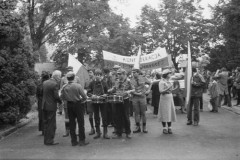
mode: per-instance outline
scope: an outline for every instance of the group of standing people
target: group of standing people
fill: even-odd
[[[111,72],[109,69],[103,69],[89,70],[90,80],[82,87],[80,80],[73,72],[73,68],[68,66],[66,75],[62,77],[61,72],[57,70],[53,72],[51,77],[45,78],[45,75],[42,75],[42,83],[38,86],[39,114],[39,130],[43,131],[45,145],[54,145],[59,143],[54,142],[54,138],[56,127],[56,116],[57,104],[64,106],[65,118],[65,126],[66,132],[63,137],[71,136],[71,143],[73,147],[77,145],[84,146],[90,143],[85,140],[85,124],[84,120],[85,108],[89,117],[89,121],[91,128],[89,135],[96,135],[92,138],[97,139],[101,137],[103,131],[103,139],[117,139],[121,138],[123,133],[126,133],[126,138],[131,139],[131,133],[140,133],[138,132],[148,133],[146,113],[147,107],[147,96],[152,89],[153,94],[152,99],[152,104],[154,107],[154,115],[157,115],[158,119],[162,124],[164,134],[172,134],[172,122],[176,122],[176,111],[173,97],[179,94],[179,83],[171,82],[172,72],[170,69],[166,69],[160,74],[156,73],[156,81],[151,82],[145,77],[141,75],[141,70],[137,68],[132,68],[131,73],[132,77],[130,78],[125,70],[116,64]],[[203,88],[205,81],[203,77],[198,71],[193,69],[191,100],[190,106],[187,109],[188,125],[198,125],[199,121],[199,105],[203,92]],[[130,109],[133,105],[135,124],[135,128],[131,132],[130,115]],[[114,133],[111,138],[108,134],[108,124],[114,126]],[[185,111],[183,97],[181,96],[181,103],[182,111]],[[100,125],[102,121],[103,130],[101,132]],[[113,97],[114,101],[107,101]],[[76,126],[78,126],[78,133],[76,133]],[[146,85],[151,86],[146,88]]]

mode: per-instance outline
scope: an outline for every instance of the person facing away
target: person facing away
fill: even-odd
[[[212,112],[217,113],[218,111],[218,103],[219,93],[218,82],[217,82],[219,78],[220,77],[215,76],[211,79],[213,79],[212,83],[209,85],[209,89],[210,99],[211,97],[210,102],[212,106],[212,110],[209,112]]]
[[[60,99],[58,91],[59,91],[59,84],[61,77],[61,71],[57,70],[55,70],[52,74],[52,78],[51,78],[43,83],[43,98],[42,103],[44,126],[44,144],[47,145],[55,145],[59,143],[54,142],[55,133],[56,129],[56,119],[57,103],[62,103],[61,99]]]
[[[72,146],[77,146],[75,145],[84,146],[90,143],[88,142],[86,142],[85,139],[84,117],[84,112],[85,108],[84,107],[84,103],[87,98],[86,93],[85,95],[84,90],[81,85],[75,82],[74,83],[75,74],[72,72],[68,72],[66,76],[68,81],[68,83],[62,88],[61,93],[61,98],[67,102],[67,107],[69,118],[70,130],[71,140]],[[77,120],[79,131],[78,136],[79,134],[79,141],[78,143],[75,129],[76,131],[76,120]]]

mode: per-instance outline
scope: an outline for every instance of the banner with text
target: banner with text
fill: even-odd
[[[168,66],[172,66],[172,64],[171,55],[167,55],[166,50],[161,48],[161,50],[154,52],[153,53],[141,56],[140,63],[140,68],[144,70],[150,70],[159,68],[163,68]],[[136,58],[136,56],[123,56],[109,52],[105,51],[103,51],[103,57],[105,65],[105,67],[110,68],[111,68],[115,65],[119,65],[125,69],[128,70],[130,70],[133,66],[135,62]]]

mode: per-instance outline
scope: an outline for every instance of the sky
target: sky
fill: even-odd
[[[160,1],[161,0],[110,0],[109,3],[110,6],[115,13],[120,14],[124,14],[122,15],[126,18],[127,16],[130,20],[130,23],[133,28],[136,24],[137,19],[136,18],[138,15],[139,17],[141,13],[141,9],[144,5],[148,4],[153,7],[157,8]],[[205,18],[209,18],[211,17],[211,13],[209,8],[208,5],[214,5],[219,1],[217,0],[202,0],[200,4],[204,9],[203,15]]]

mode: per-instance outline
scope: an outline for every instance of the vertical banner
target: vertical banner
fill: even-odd
[[[185,106],[188,110],[190,103],[191,93],[191,89],[192,83],[191,85],[192,75],[192,68],[191,57],[191,53],[190,44],[188,41],[188,52],[187,67],[185,73],[185,95],[186,97],[185,102]]]

